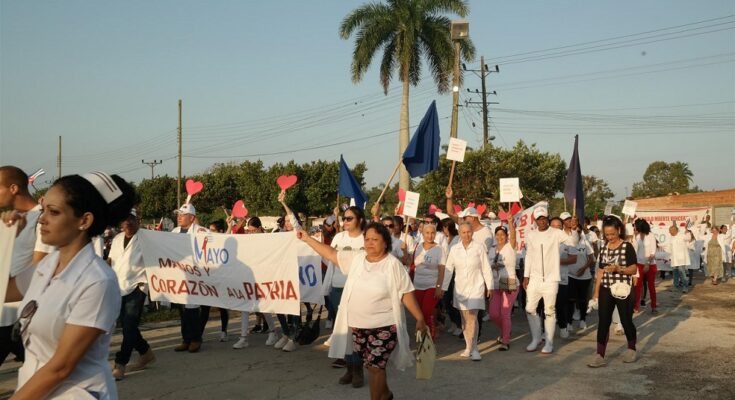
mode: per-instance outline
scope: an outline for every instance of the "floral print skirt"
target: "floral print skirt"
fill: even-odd
[[[360,354],[366,366],[376,368],[385,369],[390,355],[397,345],[397,332],[396,325],[384,326],[386,327],[362,329],[364,328],[352,328],[353,347],[355,352]]]

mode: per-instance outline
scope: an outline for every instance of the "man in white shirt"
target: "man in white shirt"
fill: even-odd
[[[688,292],[687,270],[690,263],[689,250],[687,241],[684,232],[680,232],[678,228],[674,223],[669,229],[669,231],[671,238],[666,246],[666,250],[669,254],[674,276],[674,287],[678,286],[679,282],[683,283],[682,290],[683,294]]]
[[[53,247],[42,243],[37,222],[42,212],[42,208],[28,192],[28,176],[20,169],[14,166],[1,166],[0,171],[0,209],[12,209],[17,212],[25,214],[25,224],[17,233],[12,252],[10,268],[10,276],[13,277],[38,263],[47,254],[53,251]],[[24,361],[24,350],[22,342],[10,340],[13,326],[18,317],[18,307],[21,302],[13,302],[4,304],[0,321],[0,366],[11,351],[18,361]]]
[[[545,338],[546,342],[542,350],[542,354],[551,354],[553,350],[553,340],[556,322],[556,297],[561,279],[560,264],[560,245],[565,244],[573,247],[574,242],[572,237],[557,229],[549,229],[548,210],[544,207],[536,207],[532,214],[538,229],[529,231],[526,238],[526,252],[524,274],[524,288],[527,293],[526,312],[532,336],[532,341],[527,347],[527,351],[536,351],[541,341],[541,320],[536,311],[539,302],[543,297],[545,319],[544,324],[546,333]]]
[[[185,304],[187,305],[180,305],[181,330],[182,338],[182,343],[174,348],[174,351],[179,352],[187,351],[194,354],[200,350],[202,341],[202,326],[199,305]],[[176,211],[178,226],[171,231],[174,233],[187,233],[191,235],[201,232],[207,232],[207,230],[195,223],[196,215],[196,210],[193,205],[188,203],[183,205]]]
[[[129,369],[132,371],[144,369],[147,365],[155,361],[155,356],[147,341],[143,338],[139,329],[140,320],[147,295],[147,281],[140,243],[137,234],[139,227],[139,221],[136,210],[132,209],[127,219],[120,224],[122,232],[115,236],[110,246],[109,257],[107,261],[111,266],[117,277],[119,287],[122,297],[121,308],[119,317],[122,323],[123,338],[120,351],[116,353],[113,371],[113,377],[117,380],[124,379],[126,367],[134,349],[141,355],[139,361]]]

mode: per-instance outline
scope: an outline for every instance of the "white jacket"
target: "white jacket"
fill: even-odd
[[[689,243],[684,231],[680,231],[676,236],[672,236],[666,247],[667,247],[666,251],[670,254],[671,267],[684,266],[689,266],[691,261],[689,255]]]

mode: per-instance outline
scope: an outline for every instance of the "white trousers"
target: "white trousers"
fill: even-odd
[[[555,304],[559,286],[559,282],[555,281],[549,281],[535,280],[531,279],[527,289],[527,298],[526,311],[532,338],[532,348],[541,341],[541,321],[536,312],[539,302],[543,297],[544,303],[544,310],[545,318],[544,325],[547,344],[549,346],[553,345],[553,341],[556,325]]]

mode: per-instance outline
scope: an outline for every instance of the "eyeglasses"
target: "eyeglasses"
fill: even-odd
[[[389,228],[393,229],[391,228],[394,228],[395,225],[391,223],[389,224],[384,224],[385,227]]]
[[[347,216],[342,219],[346,222],[350,222],[356,218],[352,216]]]
[[[25,305],[21,312],[20,318],[18,319],[19,321],[24,320],[28,320],[22,323],[22,327],[20,331],[20,337],[24,336],[25,333],[32,320],[32,319],[36,312],[38,308],[38,304],[37,304],[36,300],[32,300]]]

